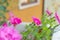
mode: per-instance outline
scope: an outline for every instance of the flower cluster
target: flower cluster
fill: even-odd
[[[55,12],[54,17],[51,17],[53,14],[50,10],[47,9],[46,12],[47,14],[44,14],[41,20],[35,17],[33,15],[32,20],[34,21],[31,23],[32,24],[26,25],[26,31],[22,32],[22,36],[21,33],[18,32],[18,31],[14,28],[14,25],[20,24],[22,22],[21,19],[14,16],[12,12],[9,12],[10,17],[9,20],[11,24],[14,24],[12,26],[8,26],[7,23],[4,23],[0,29],[0,40],[40,40],[41,39],[41,40],[44,40],[45,39],[45,40],[51,40],[51,35],[53,34],[55,27],[59,26],[60,23],[60,19],[59,16],[57,12]],[[56,23],[57,20],[59,24]],[[48,19],[48,17],[50,18]],[[48,14],[48,15],[47,15]],[[22,38],[23,37],[23,38]]]
[[[0,40],[22,40],[22,35],[12,26],[10,26],[10,27],[5,25],[1,28],[0,29]]]
[[[22,40],[22,35],[15,29],[13,25],[20,24],[22,22],[21,19],[18,18],[13,15],[12,12],[9,12],[10,17],[9,20],[12,25],[13,23],[12,27],[10,24],[10,26],[6,24],[8,23],[6,22],[3,23],[1,28],[0,29],[0,40]]]
[[[60,23],[60,19],[59,16],[57,12],[55,12],[54,16],[52,16],[54,14],[49,10],[47,8],[46,13],[43,16],[41,20],[36,17],[35,17],[33,15],[32,20],[34,21],[32,23],[26,26],[26,31],[22,32],[23,35],[23,40],[51,40],[51,37],[52,37],[54,30],[57,26],[59,26]],[[58,21],[58,23],[55,22]],[[51,16],[52,16],[52,17]],[[59,23],[59,24],[58,23]]]

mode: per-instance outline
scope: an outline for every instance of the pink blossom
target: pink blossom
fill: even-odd
[[[14,17],[10,18],[10,23],[15,24],[20,24],[22,22],[21,19],[17,18],[12,18]]]
[[[7,27],[8,26],[6,22],[2,24],[2,26]]]
[[[34,23],[39,26],[41,25],[41,20],[37,19],[39,18],[33,17],[32,18]]]
[[[1,29],[0,27],[0,40],[22,40],[22,35],[12,26],[8,27],[10,26],[4,27],[4,25]]]
[[[15,17],[12,12],[9,12],[10,18],[10,23],[15,25],[16,24],[20,24],[22,22],[20,18]]]
[[[51,15],[51,11],[47,9],[46,12],[48,15]]]
[[[57,13],[56,11],[55,13],[55,17],[59,24],[60,24],[60,18],[58,14]]]

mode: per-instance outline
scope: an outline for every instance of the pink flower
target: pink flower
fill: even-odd
[[[20,24],[22,22],[21,19],[17,18],[12,18],[14,17],[10,18],[10,23],[13,24]]]
[[[57,13],[56,11],[55,13],[55,17],[59,24],[60,24],[60,18]]]
[[[37,19],[39,18],[33,17],[32,18],[34,23],[39,26],[41,25],[41,20]]]
[[[16,24],[20,24],[22,22],[20,18],[15,17],[12,13],[13,12],[9,12],[10,18],[10,23],[15,25]]]
[[[9,26],[6,27],[2,26],[4,27],[0,28],[0,40],[22,40],[22,36],[13,26],[7,27]]]
[[[6,22],[2,24],[2,26],[7,27],[8,26]]]
[[[46,12],[48,15],[51,15],[51,11],[47,9]]]

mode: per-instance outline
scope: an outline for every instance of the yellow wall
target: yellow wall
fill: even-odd
[[[34,16],[35,16],[41,19],[42,15],[42,8],[43,0],[40,0],[40,5],[39,5],[29,8],[22,10],[21,11],[18,7],[18,0],[14,0],[14,3],[13,1],[9,1],[10,5],[9,4],[8,10],[13,11],[14,15],[22,19],[23,22],[31,22],[32,21],[31,17]],[[9,17],[8,13],[7,15],[7,19]]]

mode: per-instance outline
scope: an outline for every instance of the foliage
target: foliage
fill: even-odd
[[[7,11],[8,1],[6,0],[0,0],[0,25],[2,25],[6,20],[5,14],[8,10]]]
[[[59,25],[56,23],[55,17],[52,17],[53,14],[52,13],[49,17],[45,12],[42,18],[42,25],[41,26],[37,26],[34,22],[28,25],[26,25],[26,31],[22,32],[23,38],[23,40],[51,40],[52,35],[55,28],[56,27]]]

